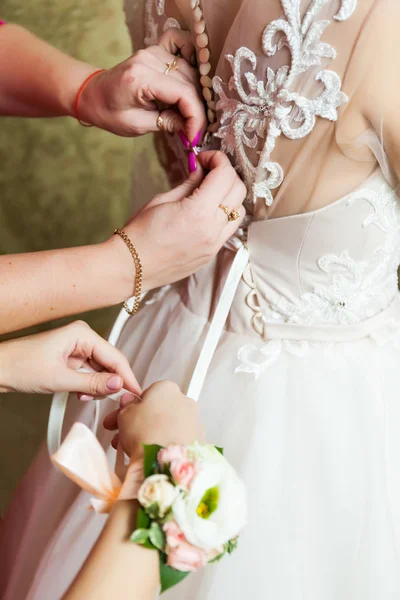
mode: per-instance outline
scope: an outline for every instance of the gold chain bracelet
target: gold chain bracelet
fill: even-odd
[[[117,229],[114,231],[114,235],[119,235],[125,243],[128,249],[132,256],[135,266],[136,272],[134,294],[134,304],[131,310],[126,301],[123,305],[129,315],[135,315],[138,311],[140,303],[142,291],[143,271],[141,262],[137,250],[128,236],[123,230]]]

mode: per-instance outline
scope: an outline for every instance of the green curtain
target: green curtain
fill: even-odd
[[[105,132],[81,127],[72,119],[36,120],[2,118],[1,123],[0,148],[0,188],[1,192],[0,253],[15,253],[86,244],[106,239],[116,226],[122,225],[130,211],[129,191],[131,167],[136,163],[147,170],[151,178],[160,178],[154,159],[151,136],[133,141],[117,137]],[[3,0],[0,9],[0,19],[20,24],[64,51],[100,67],[110,67],[130,55],[130,44],[123,19],[122,0],[41,0],[37,2],[22,0]],[[45,434],[50,398],[10,394],[0,396],[0,511],[4,509],[17,482],[28,465]],[[106,334],[117,311],[110,309],[84,315],[85,320],[100,333]],[[146,201],[146,191],[140,189],[138,201]],[[63,320],[46,326],[53,326],[67,321]]]

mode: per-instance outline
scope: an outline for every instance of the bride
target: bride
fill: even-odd
[[[399,0],[148,0],[144,3],[127,0],[126,15],[133,39],[152,44],[170,26],[192,30],[209,122],[208,146],[220,145],[239,170],[248,188],[248,223],[208,268],[144,300],[141,313],[124,324],[118,344],[131,361],[136,376],[144,386],[164,377],[177,382],[198,400],[209,441],[220,445],[245,480],[249,496],[249,523],[233,556],[186,579],[164,598],[178,600],[264,599],[285,600],[392,600],[400,598],[400,406],[397,393],[400,340],[400,303],[397,288],[397,268],[400,261],[400,209],[396,188],[400,171],[400,132],[397,105],[400,83]],[[25,536],[17,561],[8,567],[15,581],[33,578],[24,595],[9,595],[5,598],[52,600],[61,597],[99,533],[103,523],[83,510],[88,499],[70,484],[50,473],[48,465],[38,462],[19,492],[23,502],[12,514]],[[170,172],[177,176],[184,152],[179,141],[166,138]],[[35,493],[47,496],[29,515],[33,482],[38,481]],[[69,407],[71,419],[82,418],[72,398]],[[111,437],[100,431],[100,440],[107,446]],[[35,537],[40,540],[40,553],[35,553]]]

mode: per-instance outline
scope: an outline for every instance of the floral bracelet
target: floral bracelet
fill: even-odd
[[[164,448],[158,445],[144,445],[144,460],[135,462],[128,467],[123,466],[123,453],[120,451],[120,466],[113,472],[103,449],[93,432],[82,423],[75,423],[57,452],[51,457],[53,464],[78,485],[92,495],[91,506],[97,513],[108,513],[118,500],[137,500],[140,506],[137,517],[136,528],[130,538],[132,542],[159,552],[161,592],[170,588],[185,578],[188,574],[233,552],[237,546],[238,538],[247,521],[246,489],[243,483],[224,456],[221,448],[195,443],[188,446],[174,445]]]
[[[246,523],[246,491],[243,483],[223,455],[222,450],[213,446],[195,443],[189,446],[172,445],[166,448],[156,445],[144,445],[144,473],[145,479],[138,492],[138,499],[140,506],[135,530],[131,537],[132,541],[145,547],[158,550],[160,554],[160,572],[161,592],[170,588],[186,577],[189,573],[216,561],[235,550],[239,536]]]
[[[79,486],[91,494],[91,506],[97,513],[109,513],[118,500],[138,500],[139,506],[135,529],[130,538],[132,542],[159,552],[161,593],[172,587],[192,572],[231,553],[236,548],[239,535],[247,522],[246,488],[223,455],[222,449],[195,443],[189,446],[144,446],[144,459],[125,466],[121,449],[117,455],[116,473],[112,470],[102,446],[92,431],[82,423],[75,423],[58,450],[51,458],[54,465]]]

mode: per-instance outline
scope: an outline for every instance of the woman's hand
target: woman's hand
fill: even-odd
[[[80,119],[122,136],[139,136],[149,132],[157,131],[157,122],[160,112],[157,102],[170,107],[176,106],[179,112],[171,108],[161,111],[165,129],[170,132],[184,131],[191,142],[199,132],[206,130],[206,119],[204,105],[199,95],[198,78],[197,72],[190,66],[189,62],[195,50],[189,33],[173,28],[165,33],[160,40],[159,45],[140,50],[131,57],[120,64],[95,76],[85,87],[79,101],[79,115]],[[172,63],[176,59],[178,68],[165,74],[167,63]],[[174,57],[178,50],[183,58]]]
[[[64,327],[54,330],[23,338],[7,341],[0,344],[0,391],[5,392],[16,391],[30,393],[51,393],[61,391],[77,392],[83,394],[82,400],[114,394],[124,388],[133,394],[126,394],[128,401],[132,399],[134,394],[140,394],[141,390],[131,370],[128,360],[114,347],[96,333],[85,322],[77,321]],[[92,369],[92,373],[77,372],[81,367]]]
[[[124,228],[139,253],[143,268],[143,289],[148,290],[183,279],[211,261],[223,245],[235,232],[241,223],[245,214],[243,204],[246,194],[246,188],[231,165],[229,160],[222,152],[211,151],[198,154],[198,160],[201,166],[186,182],[174,189],[153,199],[140,210]],[[133,291],[134,268],[132,259],[123,241],[117,236],[113,236],[107,243],[111,244],[118,254],[117,262],[120,268],[125,269],[124,277],[129,287],[126,295],[131,295]],[[238,211],[240,218],[230,222],[219,204]],[[203,171],[210,171],[203,180]]]
[[[142,444],[158,444],[164,446],[172,444],[188,444],[195,441],[204,442],[204,432],[200,421],[197,404],[182,393],[176,384],[168,381],[162,381],[152,385],[144,392],[140,403],[130,402],[129,397],[124,396],[121,404],[122,408],[109,414],[104,421],[105,428],[111,430],[119,430],[113,441],[113,445],[116,446],[118,439],[124,451],[130,456],[132,461],[141,457],[143,449]]]

